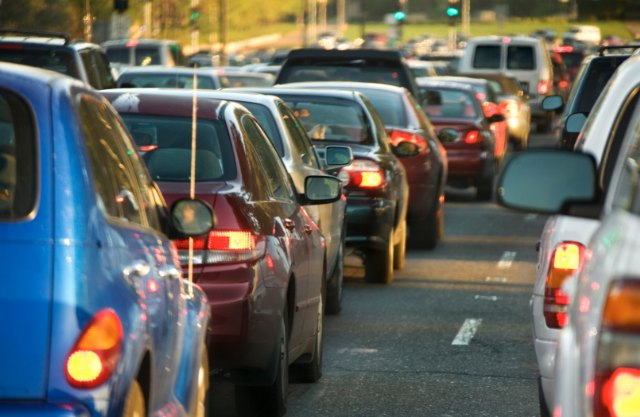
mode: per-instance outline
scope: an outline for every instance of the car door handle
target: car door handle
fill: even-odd
[[[150,268],[149,264],[144,261],[138,260],[126,267],[124,267],[122,271],[125,278],[130,279],[134,277],[138,277],[139,278],[145,276],[150,273]]]
[[[290,219],[286,218],[288,219],[284,219],[283,223],[286,229],[287,228],[289,230],[293,230],[295,227],[296,226],[294,221]]]
[[[163,267],[159,269],[159,275],[161,278],[176,279],[180,279],[182,278],[182,274],[181,270],[172,265],[168,265]]]

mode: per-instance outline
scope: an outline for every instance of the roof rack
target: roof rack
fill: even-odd
[[[69,35],[64,33],[51,32],[41,31],[21,30],[17,29],[0,29],[0,36],[15,35],[24,37],[25,39],[37,37],[38,38],[46,38],[61,39],[64,41],[64,45],[67,45],[71,40]]]

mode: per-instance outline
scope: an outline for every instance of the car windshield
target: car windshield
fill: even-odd
[[[475,119],[479,117],[479,111],[478,106],[474,104],[474,98],[469,92],[457,90],[440,88],[434,88],[430,87],[423,90],[425,98],[424,108],[430,118],[434,119],[443,118],[466,119]]]
[[[123,114],[122,117],[139,150],[144,151],[143,159],[153,180],[171,182],[188,182],[190,178],[192,123],[191,118],[144,115]],[[196,182],[213,181],[223,181],[233,179],[236,175],[235,159],[227,129],[223,121],[200,119],[197,124],[196,135]]]
[[[372,140],[366,116],[362,108],[356,103],[351,101],[320,97],[311,99],[307,97],[294,97],[280,96],[294,112],[312,140],[328,140],[340,142],[370,144]]]

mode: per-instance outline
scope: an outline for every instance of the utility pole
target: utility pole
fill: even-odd
[[[85,0],[84,3],[83,26],[84,41],[91,42],[92,40],[92,24],[93,19],[91,13],[90,4],[90,0]]]
[[[361,38],[364,39],[366,31],[365,32],[366,21],[366,17],[365,0],[360,0],[360,14],[361,34]]]
[[[343,36],[346,29],[346,11],[345,0],[337,0],[337,14],[336,18],[337,28],[337,32],[339,36]]]
[[[191,0],[191,12],[190,16],[191,38],[191,45],[192,53],[197,53],[199,49],[199,29],[200,7],[199,0]]]
[[[227,0],[219,0],[219,32],[220,52],[219,50],[220,58],[220,66],[226,66],[227,64],[226,48],[227,42]]]
[[[462,34],[466,40],[470,35],[470,0],[462,0]]]
[[[150,0],[145,0],[144,5],[143,14],[144,12],[144,30],[141,37],[149,38],[151,37],[152,29],[151,31],[152,23],[152,5]]]

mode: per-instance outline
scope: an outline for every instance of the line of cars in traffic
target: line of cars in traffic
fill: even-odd
[[[433,249],[443,235],[445,183],[473,160],[480,199],[490,199],[497,167],[492,123],[504,123],[503,115],[488,116],[477,91],[452,80],[448,83],[465,94],[452,97],[428,84],[434,102],[422,103],[420,87],[396,53],[383,51],[345,52],[346,63],[336,65],[337,55],[318,62],[318,51],[294,53],[304,67],[300,74],[328,75],[322,63],[340,68],[334,74],[345,74],[350,62],[356,80],[362,81],[356,71],[367,69],[367,83],[329,81],[240,90],[185,89],[186,84],[207,86],[205,72],[179,69],[170,78],[172,89],[148,88],[135,77],[123,83],[122,88],[94,91],[79,81],[5,63],[0,74],[3,90],[0,214],[5,253],[20,261],[29,243],[38,247],[42,289],[30,298],[22,280],[7,279],[3,302],[24,298],[25,320],[42,320],[29,336],[51,350],[15,346],[6,358],[35,354],[34,374],[20,375],[19,362],[7,359],[0,363],[2,378],[0,410],[51,410],[52,415],[80,415],[86,411],[98,415],[170,414],[200,416],[208,414],[209,375],[226,378],[236,385],[236,406],[241,412],[284,415],[289,378],[314,383],[322,374],[324,313],[338,313],[342,307],[343,259],[347,246],[363,256],[366,281],[389,284],[404,262],[407,242],[421,249]],[[38,42],[23,34],[0,44],[0,54],[24,65],[26,45]],[[3,325],[7,333],[29,325],[19,321]],[[135,75],[159,78],[160,71],[146,70]],[[63,38],[58,56],[71,48]],[[440,121],[434,112],[438,109],[447,115]],[[379,61],[374,65],[362,65],[361,60]],[[41,381],[28,389],[26,381]]]

